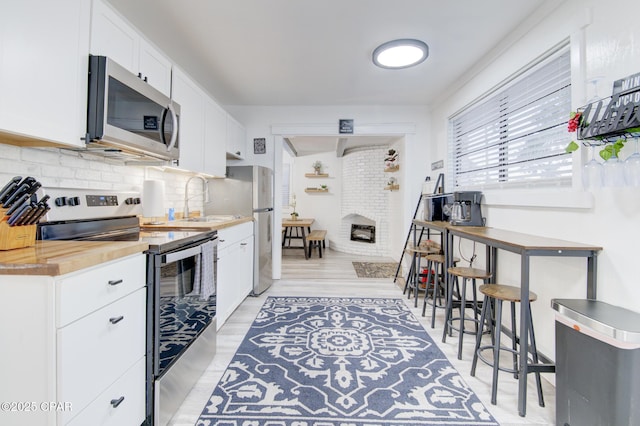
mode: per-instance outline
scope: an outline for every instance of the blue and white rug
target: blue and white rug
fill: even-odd
[[[494,425],[498,424],[400,299],[291,297],[269,297],[265,303],[209,400],[196,425],[281,426],[468,425]]]

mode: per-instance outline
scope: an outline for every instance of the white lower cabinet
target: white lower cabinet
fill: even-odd
[[[122,376],[80,413],[67,424],[71,426],[101,425],[108,426],[138,425],[137,419],[145,419],[145,386],[144,381],[140,381],[140,377],[144,377],[145,371],[145,358],[141,358]]]
[[[0,386],[0,401],[13,401],[17,404],[29,403],[30,411],[24,410],[24,406],[16,405],[15,411],[0,411],[0,424],[23,425],[104,425],[140,425],[145,419],[146,258],[143,253],[113,261],[62,276],[16,276],[0,275],[0,337],[3,361],[0,365],[0,378],[11,386]]]
[[[218,330],[234,311],[251,292],[253,287],[254,249],[253,222],[249,222],[231,227],[218,230],[218,265],[216,310],[217,326]]]

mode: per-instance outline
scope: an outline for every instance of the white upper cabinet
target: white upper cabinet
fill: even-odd
[[[86,131],[87,85],[90,24],[90,0],[61,0],[53,1],[22,0],[3,2],[0,14],[0,134],[0,140],[22,141],[26,139],[42,141],[35,144],[51,143],[75,146],[84,146],[83,137]]]
[[[195,172],[204,172],[204,135],[205,129],[204,122],[205,100],[205,93],[193,82],[189,76],[176,67],[173,69],[173,98],[180,106],[179,145],[180,152],[179,167]]]
[[[170,60],[161,52],[154,47],[131,25],[110,7],[99,0],[94,0],[93,7],[90,52],[95,55],[107,56],[116,62],[144,80],[167,96],[171,94],[171,75],[172,65]]]
[[[226,160],[225,149],[227,122],[227,112],[210,98],[205,101],[205,133],[204,156],[204,169],[210,174],[222,177],[226,175]]]
[[[227,114],[227,124],[226,147],[226,151],[229,158],[236,159],[243,159],[246,155],[246,132],[244,127],[237,121],[231,115]]]
[[[200,172],[218,176],[224,176],[226,164],[225,148],[226,122],[226,112],[183,71],[175,67],[173,73],[173,99],[181,106],[179,134],[180,154],[179,167],[195,172]]]

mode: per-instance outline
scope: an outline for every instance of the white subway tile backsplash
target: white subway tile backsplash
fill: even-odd
[[[166,182],[165,190],[166,192],[165,209],[172,207],[182,212],[185,184],[190,175],[179,173],[166,173],[158,169],[124,165],[122,162],[107,159],[91,154],[75,152],[70,150],[50,148],[30,148],[8,145],[0,143],[0,182],[5,183],[14,176],[33,176],[46,187],[73,188],[84,188],[112,190],[141,191],[144,179],[160,179]],[[190,207],[192,211],[203,210],[201,197],[196,197],[190,200]]]

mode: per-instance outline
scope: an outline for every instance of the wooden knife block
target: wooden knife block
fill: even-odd
[[[7,217],[5,216],[7,209],[0,209],[0,250],[8,250],[35,246],[37,225],[9,226],[7,222]]]

